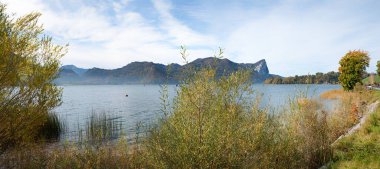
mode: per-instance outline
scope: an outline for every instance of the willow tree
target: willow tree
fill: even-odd
[[[34,141],[39,135],[45,126],[49,116],[49,112],[61,103],[61,89],[54,85],[53,80],[56,78],[59,71],[60,63],[59,59],[66,53],[66,47],[53,44],[51,37],[47,36],[43,33],[43,28],[38,22],[40,15],[39,13],[33,13],[17,18],[6,13],[6,5],[0,3],[0,151],[10,147]]]
[[[355,86],[358,83],[362,83],[362,79],[365,73],[366,68],[367,66],[368,68],[370,59],[367,52],[359,50],[353,50],[355,51],[350,51],[340,60],[339,65],[340,63],[339,71],[340,73],[339,80],[344,90],[352,90]]]

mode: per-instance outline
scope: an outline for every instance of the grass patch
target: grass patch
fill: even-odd
[[[375,75],[374,78],[374,82],[375,84],[379,84],[380,82],[380,76],[379,75]],[[368,76],[370,77],[366,77],[366,78],[362,80],[363,84],[369,84],[370,82],[370,78],[372,77]]]
[[[334,150],[334,162],[331,166],[331,168],[380,168],[380,108],[377,108],[376,112],[373,113],[359,131],[348,137],[341,140],[335,145]],[[373,93],[378,97],[378,92]]]

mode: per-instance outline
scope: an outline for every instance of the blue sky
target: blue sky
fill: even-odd
[[[8,5],[8,11],[20,16],[33,11],[42,13],[40,21],[45,27],[46,33],[53,37],[56,43],[63,44],[69,43],[69,53],[61,59],[63,64],[73,64],[86,68],[96,67],[107,68],[118,68],[134,61],[151,61],[164,64],[173,63],[183,63],[179,54],[179,46],[186,45],[189,51],[189,60],[212,56],[220,46],[226,51],[224,57],[239,63],[253,63],[261,59],[266,59],[271,73],[287,76],[298,74],[313,74],[317,72],[337,71],[339,59],[350,50],[361,49],[369,52],[371,59],[370,72],[375,71],[376,60],[380,60],[380,1],[374,0],[343,0],[339,1],[285,0],[243,0],[239,1],[221,0],[197,0],[193,1],[155,0],[11,0],[0,0]]]

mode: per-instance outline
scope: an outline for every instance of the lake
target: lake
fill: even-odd
[[[83,128],[88,121],[92,113],[105,113],[116,119],[122,123],[123,129],[126,133],[134,133],[137,123],[148,124],[160,117],[160,109],[161,105],[160,94],[161,87],[158,85],[80,85],[76,86],[63,86],[62,104],[54,110],[66,126],[66,132],[62,138],[64,140],[69,140],[74,137],[79,129]],[[287,103],[288,99],[301,92],[307,93],[311,97],[319,99],[319,95],[325,91],[335,89],[340,89],[341,85],[282,85],[256,84],[252,86],[255,91],[263,94],[262,101],[262,106],[269,105],[274,108],[282,106]],[[176,93],[176,85],[169,85],[169,95],[172,100]]]

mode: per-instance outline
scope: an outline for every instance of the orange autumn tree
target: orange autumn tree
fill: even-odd
[[[355,51],[350,51],[340,60],[339,65],[340,63],[339,72],[340,72],[339,81],[341,84],[344,90],[348,91],[353,89],[357,83],[362,83],[362,79],[366,69],[369,65],[370,57],[369,59],[368,52],[360,50],[353,50]]]

